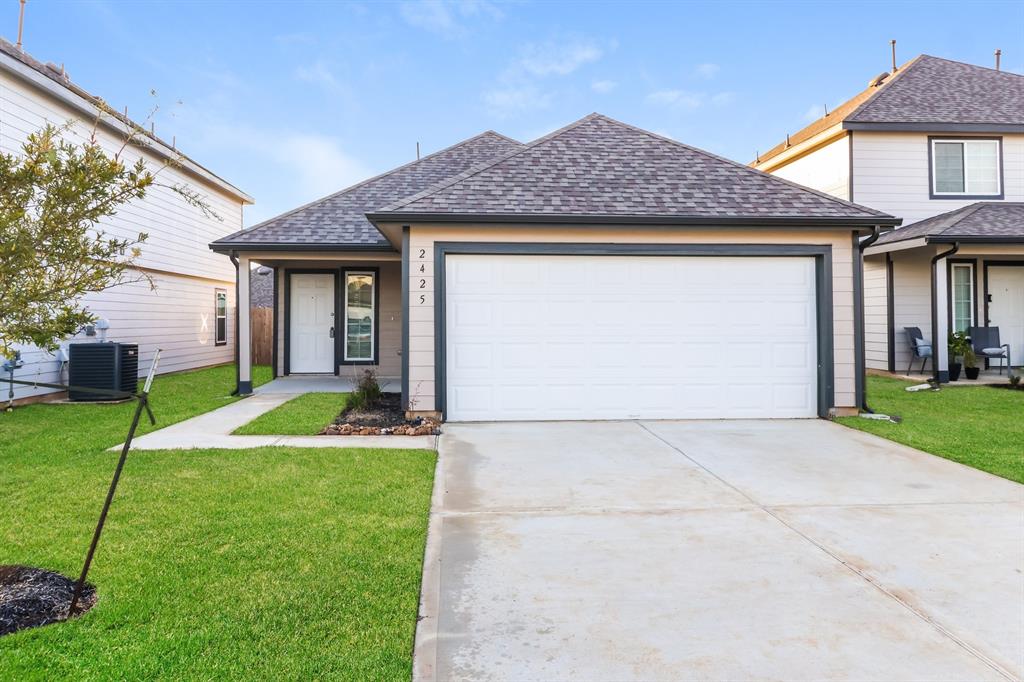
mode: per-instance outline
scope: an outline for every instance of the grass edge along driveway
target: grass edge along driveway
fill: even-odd
[[[985,386],[945,388],[937,392],[930,391],[906,392],[905,388],[916,382],[869,375],[867,379],[867,401],[876,413],[901,416],[902,420],[899,424],[856,417],[837,418],[838,423],[863,431],[1024,484],[1024,392]]]
[[[435,456],[433,451],[408,451],[262,448],[246,450],[138,451],[131,454],[89,579],[99,587],[99,603],[81,619],[0,637],[0,679],[303,678],[408,679]],[[0,418],[0,562],[25,563],[76,576],[118,453],[104,451],[124,438],[132,406],[35,405]],[[160,427],[229,402],[233,367],[159,377],[152,393]]]

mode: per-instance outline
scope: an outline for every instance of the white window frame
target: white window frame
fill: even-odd
[[[365,363],[370,364],[374,363],[376,356],[376,348],[375,344],[377,328],[377,272],[370,270],[344,270],[343,275],[343,287],[344,305],[342,333],[343,361],[351,363]],[[370,352],[369,357],[350,357],[348,349],[348,329],[349,317],[348,280],[350,276],[369,276],[372,282],[370,303],[371,307],[370,346]]]
[[[955,273],[958,268],[965,268],[968,270],[969,296],[969,313],[970,317],[968,326],[968,330],[964,330],[966,334],[970,327],[976,326],[975,313],[975,276],[973,263],[952,263],[950,277],[950,297],[952,330],[956,331],[956,278]]]
[[[977,138],[966,137],[962,138],[930,138],[930,185],[932,197],[940,198],[999,198],[1003,196],[1002,140],[1002,138]],[[969,190],[970,181],[965,157],[963,170],[964,176],[964,192],[941,192],[937,190],[937,177],[936,168],[937,162],[936,145],[946,143],[958,144],[975,143],[990,143],[995,150],[996,162],[996,176],[997,186],[995,192],[982,194],[973,193]]]
[[[215,288],[214,334],[215,346],[221,346],[227,344],[228,331],[227,326],[227,319],[228,301],[227,290],[222,288]],[[224,299],[224,313],[222,316],[219,311],[219,300],[222,295]],[[224,321],[224,334],[222,338],[219,334],[220,326],[218,323],[222,318]]]

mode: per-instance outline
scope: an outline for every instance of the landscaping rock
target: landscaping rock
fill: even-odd
[[[0,570],[0,637],[22,629],[41,626],[66,619],[75,586],[75,581],[57,573],[34,567],[15,565],[1,565]],[[75,615],[79,615],[93,606],[97,600],[96,588],[87,583],[77,606]]]
[[[318,435],[333,436],[404,435],[436,435],[440,433],[440,423],[434,420],[421,418],[407,420],[398,395],[394,394],[384,394],[378,403],[370,408],[348,409],[341,413],[336,420],[321,431]]]

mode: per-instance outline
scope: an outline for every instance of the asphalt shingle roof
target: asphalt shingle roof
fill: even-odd
[[[513,219],[546,216],[666,219],[778,219],[877,220],[881,224],[895,224],[896,219],[873,209],[856,205],[594,113],[484,167],[473,169],[445,183],[393,204],[371,215],[376,220],[400,219],[404,216],[501,216]]]
[[[845,127],[854,127],[858,124],[883,126],[887,124],[928,124],[936,126],[932,132],[942,132],[944,126],[974,125],[979,126],[1024,126],[1024,76],[1012,73],[926,55],[921,55],[901,67],[878,86],[870,86],[826,115],[789,136],[788,145],[785,140],[759,156],[755,163],[763,162],[837,124],[843,123]]]
[[[408,196],[483,163],[503,156],[522,147],[520,143],[490,130],[460,143],[258,224],[215,241],[214,246],[293,245],[351,246],[391,248],[390,242],[366,219],[366,213]]]
[[[958,239],[982,239],[997,242],[1001,240],[1011,241],[1024,239],[1024,202],[977,202],[964,207],[923,220],[883,235],[875,244],[884,244],[924,237],[940,241],[954,241]]]

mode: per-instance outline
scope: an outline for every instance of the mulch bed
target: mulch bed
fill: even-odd
[[[15,565],[0,565],[0,637],[22,629],[36,627],[65,620],[74,591],[75,581],[57,573],[34,567]],[[97,599],[96,588],[87,583],[77,606],[75,615],[79,615],[93,606]]]
[[[440,422],[426,418],[406,419],[399,394],[385,393],[373,408],[360,409],[348,408],[339,415],[333,423],[323,429],[318,435],[435,435],[440,433]]]

